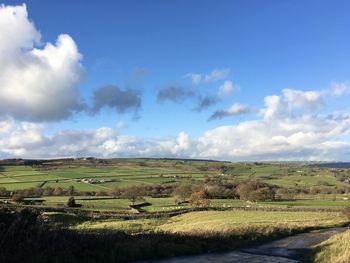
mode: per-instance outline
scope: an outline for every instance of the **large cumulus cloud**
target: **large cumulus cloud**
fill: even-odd
[[[46,135],[44,125],[24,122],[19,123],[11,119],[0,120],[0,156],[32,158],[49,158],[58,157],[81,156],[116,157],[138,157],[142,156],[153,157],[175,157],[188,156],[193,146],[192,141],[186,133],[182,132],[175,138],[153,139],[146,139],[123,135],[120,135],[118,129],[114,129],[109,127],[102,127],[97,129],[85,130],[62,130],[50,136]]]
[[[19,6],[6,6],[2,5],[0,8],[0,109],[1,115],[8,115],[20,120],[35,121],[54,121],[63,119],[69,117],[73,112],[81,109],[81,105],[78,100],[78,93],[77,86],[82,76],[82,67],[80,63],[82,57],[78,50],[75,41],[68,35],[59,35],[55,44],[47,43],[41,48],[41,35],[34,25],[28,18],[27,10],[25,5]]]
[[[252,120],[243,121],[233,125],[221,126],[207,131],[201,136],[193,138],[184,131],[173,137],[148,139],[131,136],[121,135],[118,130],[107,127],[91,130],[62,130],[50,136],[45,135],[43,125],[16,121],[9,119],[0,119],[0,156],[39,157],[84,156],[115,157],[160,157],[205,158],[236,161],[251,160],[348,160],[350,153],[350,112],[337,112],[325,115],[316,112],[313,105],[321,100],[321,96],[316,100],[317,92],[306,92],[295,90],[289,90],[288,92],[282,91],[282,95],[274,95],[265,97],[265,107],[258,111],[257,118]],[[296,94],[305,98],[304,103],[295,102],[291,93]],[[293,109],[297,109],[297,113]]]

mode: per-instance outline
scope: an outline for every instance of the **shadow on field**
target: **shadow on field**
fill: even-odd
[[[60,229],[56,227],[50,227],[42,222],[39,215],[27,209],[21,211],[15,212],[0,210],[0,262],[82,262],[86,263],[95,262],[128,262],[138,260],[152,259],[173,256],[198,254],[207,252],[231,250],[245,245],[263,241],[287,234],[282,232],[271,234],[258,234],[255,232],[249,232],[234,235],[226,234],[219,235],[209,234],[205,236],[194,235],[188,236],[177,234],[153,233],[134,235],[128,235],[122,232],[111,232],[107,231],[91,232],[78,232],[66,229]]]

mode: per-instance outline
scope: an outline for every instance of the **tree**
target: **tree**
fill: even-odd
[[[67,205],[69,207],[76,207],[77,205],[75,201],[74,197],[70,197],[68,200]]]
[[[277,198],[285,200],[293,200],[296,194],[297,194],[297,190],[295,189],[288,189],[284,188],[280,188],[278,189],[277,190],[276,195],[278,196]]]
[[[122,192],[120,188],[118,187],[114,187],[109,191],[109,195],[111,195],[115,197],[118,197],[122,195]]]
[[[59,196],[63,195],[63,189],[60,187],[56,187],[53,192],[54,197],[55,196]]]
[[[239,194],[240,199],[245,200],[250,200],[250,193],[255,190],[257,189],[255,182],[248,181],[248,182],[241,183],[238,187],[237,190],[238,196]]]
[[[262,188],[258,188],[257,190],[250,192],[248,200],[256,202],[259,201],[263,201],[274,200],[274,193],[272,189],[268,187],[264,187]]]
[[[207,199],[206,192],[203,190],[200,191],[192,193],[189,199],[189,202],[191,206],[196,207],[206,207],[210,204],[210,200]]]
[[[132,205],[133,207],[137,201],[144,201],[144,199],[140,194],[140,190],[136,187],[130,187],[124,191],[123,196],[127,198],[131,201]]]
[[[181,185],[176,188],[175,189],[173,193],[177,202],[183,202],[188,201],[193,191],[193,189],[192,185]]]
[[[43,192],[43,195],[46,196],[52,196],[54,191],[54,189],[50,187],[46,187]]]
[[[68,195],[73,196],[75,191],[75,190],[74,186],[70,185],[72,186],[69,186],[67,193]]]
[[[237,193],[239,194],[240,199],[245,200],[257,202],[257,201],[261,201],[274,200],[275,196],[275,192],[274,188],[269,185],[268,184],[253,180],[249,180],[244,182],[239,185],[237,189]]]

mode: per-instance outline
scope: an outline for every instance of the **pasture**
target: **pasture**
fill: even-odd
[[[40,212],[40,216],[48,225],[54,224],[80,236],[98,238],[104,241],[104,237],[122,237],[120,244],[124,247],[125,240],[139,250],[136,258],[133,250],[126,249],[125,254],[130,259],[153,257],[156,254],[144,255],[144,251],[156,248],[158,256],[163,256],[201,253],[214,249],[220,250],[231,249],[307,230],[345,224],[348,220],[342,212],[344,207],[349,207],[350,174],[348,169],[338,169],[320,168],[297,163],[239,163],[181,160],[145,159],[115,159],[99,161],[93,160],[52,160],[40,164],[24,165],[0,164],[0,189],[4,194],[0,199],[1,207],[17,210],[27,207]],[[245,199],[238,195],[240,186],[255,181],[263,184],[260,189],[274,189],[277,198],[259,200]],[[175,190],[191,188],[190,196],[200,190],[207,194],[205,207],[193,206],[189,197],[182,199],[177,196]],[[72,194],[77,205],[69,207],[68,200]],[[311,195],[311,187],[318,189]],[[220,192],[225,192],[226,196],[222,196]],[[20,200],[15,199],[21,194]],[[151,240],[148,244],[145,240]]]
[[[106,164],[102,165],[89,162],[79,162],[73,161],[67,164],[63,163],[55,163],[48,165],[39,166],[19,165],[4,165],[0,166],[0,187],[4,187],[9,190],[25,189],[32,187],[46,187],[44,186],[67,188],[71,186],[80,191],[107,191],[117,187],[121,188],[139,185],[145,185],[164,184],[173,185],[194,183],[202,181],[207,176],[216,176],[220,175],[229,178],[234,178],[240,180],[251,178],[256,179],[273,185],[290,188],[309,188],[313,186],[345,188],[349,188],[350,172],[346,169],[333,169],[313,167],[294,164],[240,163],[196,161],[163,160],[143,159],[126,159],[124,160],[111,160]],[[88,184],[79,181],[86,178],[93,178],[99,180],[104,180],[105,182],[97,184]]]
[[[275,211],[271,212],[263,211],[204,211],[200,212],[192,212],[172,217],[168,219],[155,219],[117,220],[101,220],[84,222],[71,227],[74,229],[87,231],[92,230],[104,230],[123,231],[129,233],[143,233],[146,231],[171,233],[174,234],[197,235],[205,236],[210,235],[218,235],[243,233],[249,231],[263,231],[272,232],[277,230],[281,230],[289,232],[310,228],[319,227],[326,227],[343,224],[347,221],[346,217],[341,213],[333,212],[283,212]]]

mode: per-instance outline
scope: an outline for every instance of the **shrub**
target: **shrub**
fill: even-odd
[[[13,197],[12,195],[12,200],[17,203],[21,203],[24,199],[23,196],[19,195],[14,195]]]
[[[70,197],[67,203],[67,206],[70,207],[76,207],[77,205],[75,201],[74,197]]]
[[[195,192],[191,194],[189,201],[190,205],[194,207],[205,207],[209,206],[210,202],[206,197],[206,192],[202,190],[201,191]]]

